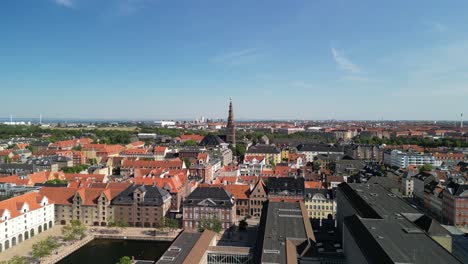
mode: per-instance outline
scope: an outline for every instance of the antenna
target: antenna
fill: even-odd
[[[42,114],[40,114],[39,120],[39,124],[42,124]]]
[[[13,117],[14,116],[10,115],[10,123],[12,126],[13,122]]]
[[[461,113],[461,119],[460,124],[460,128],[463,129],[463,113]]]

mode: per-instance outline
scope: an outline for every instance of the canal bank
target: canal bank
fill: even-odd
[[[80,251],[82,248],[91,246],[105,244],[101,241],[143,241],[148,243],[147,245],[155,244],[157,248],[163,247],[168,244],[166,248],[162,252],[166,249],[182,230],[178,229],[170,231],[164,231],[147,228],[125,228],[121,229],[115,228],[109,229],[111,228],[94,227],[89,229],[86,237],[81,240],[66,244],[57,250],[57,252],[43,259],[41,263],[51,264],[60,263],[81,263],[74,260],[76,259],[85,260],[87,259],[83,257],[92,256],[87,253],[95,253],[99,255],[102,255],[100,251],[96,252],[91,248],[85,250],[84,253],[71,258],[71,260],[67,260],[69,255],[76,255],[75,253]],[[142,255],[142,252],[138,251],[138,247],[131,247],[129,248],[137,250],[129,256],[135,256]],[[124,248],[117,246],[115,247],[119,249],[116,254],[122,254],[122,252],[127,252]],[[107,256],[113,259],[112,251],[104,251],[102,252],[108,252]],[[96,245],[92,242],[98,241]],[[97,262],[100,263],[108,263],[106,262]],[[160,246],[156,244],[160,242]],[[157,249],[156,252],[160,252]],[[131,254],[133,251],[129,251]]]
[[[116,264],[122,256],[128,256],[135,259],[154,260],[159,259],[169,247],[172,243],[169,241],[160,241],[138,240],[108,239],[94,239],[88,243],[59,261],[54,262],[58,264],[81,264],[83,263]]]

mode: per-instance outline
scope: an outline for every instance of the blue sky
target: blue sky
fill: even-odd
[[[59,118],[191,119],[201,116],[226,118],[229,97],[233,97],[236,117],[246,119],[413,119],[456,120],[461,112],[468,113],[468,15],[468,1],[357,1],[349,0],[263,1],[241,0],[234,1],[204,0],[190,1],[170,0],[7,0],[0,2],[0,117],[35,117],[42,113],[44,117]]]

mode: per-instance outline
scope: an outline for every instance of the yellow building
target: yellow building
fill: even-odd
[[[333,200],[332,190],[326,189],[306,189],[305,194],[305,206],[307,210],[309,218],[322,219],[335,219],[336,213],[336,203],[334,199]]]
[[[245,155],[246,157],[253,156],[262,156],[265,158],[266,164],[271,164],[272,162],[276,163],[274,164],[281,163],[282,159],[282,155],[281,151],[278,147],[270,145],[255,145],[257,146],[253,146],[248,149]]]

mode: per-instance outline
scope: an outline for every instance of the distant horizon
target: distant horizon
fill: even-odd
[[[415,119],[384,119],[380,120],[364,119],[273,119],[251,118],[241,118],[233,120],[236,122],[250,122],[248,121],[257,122],[265,121],[268,122],[274,121],[289,122],[323,122],[327,121],[346,122],[350,122],[354,121],[361,122],[370,122],[374,123],[383,122],[454,122],[459,124],[461,120],[437,120]],[[42,117],[42,123],[50,122],[55,121],[75,121],[90,122],[94,121],[111,122],[115,121],[126,122],[144,122],[167,121],[183,122],[184,121],[190,122],[194,122],[196,118],[192,119],[176,118],[153,119],[141,118],[120,118],[122,119],[114,118],[97,118],[93,117],[77,118],[50,118]],[[13,122],[26,122],[30,121],[35,123],[39,122],[40,118],[36,117],[13,117]],[[10,117],[0,117],[0,123],[10,122]],[[205,119],[216,120],[222,119],[225,123],[228,118],[213,118],[205,117]],[[467,121],[463,120],[463,124]]]

